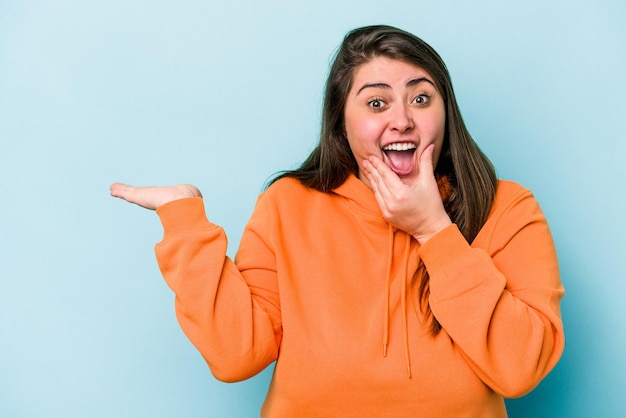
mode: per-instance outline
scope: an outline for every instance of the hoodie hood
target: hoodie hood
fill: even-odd
[[[363,213],[375,217],[384,221],[382,217],[382,213],[373,192],[366,184],[353,174],[350,174],[344,183],[332,191],[332,192],[349,200],[359,208],[360,208]]]

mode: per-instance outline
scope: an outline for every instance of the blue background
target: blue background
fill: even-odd
[[[449,66],[463,114],[472,134],[497,167],[500,177],[518,181],[534,191],[550,222],[557,245],[567,294],[563,304],[567,341],[564,356],[552,374],[530,395],[508,402],[510,417],[621,417],[626,413],[626,355],[622,352],[626,339],[625,169],[626,7],[622,1],[382,1],[361,0],[244,2],[116,0],[2,0],[0,8],[0,417],[257,417],[272,370],[241,384],[215,382],[200,356],[182,334],[174,318],[173,295],[159,275],[152,248],[162,235],[157,215],[109,197],[108,186],[115,181],[143,184],[195,183],[204,193],[209,218],[227,229],[231,256],[264,182],[276,171],[294,167],[306,157],[317,140],[322,90],[331,54],[347,30],[366,24],[383,23],[399,26],[420,36],[437,49]]]

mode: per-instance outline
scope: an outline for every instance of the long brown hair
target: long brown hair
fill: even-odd
[[[324,192],[328,192],[341,185],[350,174],[358,175],[358,166],[345,136],[344,121],[344,109],[355,69],[375,57],[384,57],[403,61],[424,69],[431,75],[445,103],[446,123],[443,145],[435,171],[437,178],[447,178],[450,191],[444,203],[447,212],[467,240],[471,243],[486,221],[495,195],[496,175],[492,164],[475,143],[464,124],[454,93],[450,76],[445,64],[437,52],[429,45],[414,35],[394,27],[380,25],[357,28],[346,35],[336,54],[327,79],[322,112],[320,142],[298,169],[280,173],[270,184],[284,177],[295,178],[308,187]],[[419,297],[427,317],[432,317],[430,329],[433,336],[440,331],[441,326],[428,306],[429,292],[429,275],[425,268],[421,268],[422,273],[419,288]]]

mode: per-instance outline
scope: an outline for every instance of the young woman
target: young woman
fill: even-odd
[[[432,48],[410,33],[384,25],[356,29],[346,36],[336,56],[327,81],[320,143],[298,170],[281,173],[259,198],[234,261],[226,257],[226,236],[221,228],[207,221],[200,192],[193,186],[137,187],[114,183],[111,194],[158,212],[164,227],[164,240],[156,246],[157,259],[165,279],[176,294],[176,311],[181,327],[206,360],[216,378],[227,382],[250,378],[276,360],[275,372],[262,411],[262,417],[506,417],[504,397],[521,396],[534,388],[558,362],[565,344],[559,306],[563,293],[554,246],[546,220],[531,193],[515,183],[497,180],[492,166],[473,141],[462,121],[445,64]]]

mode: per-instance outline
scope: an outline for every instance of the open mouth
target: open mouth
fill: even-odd
[[[382,150],[385,157],[384,160],[391,169],[399,176],[405,176],[413,172],[415,165],[415,160],[414,155],[418,146],[411,142],[401,142],[399,143],[392,143],[384,146]]]

